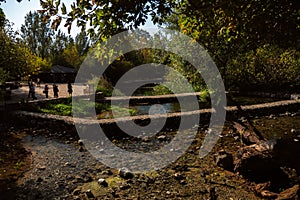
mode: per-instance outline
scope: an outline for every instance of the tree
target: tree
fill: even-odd
[[[4,14],[5,23],[0,29],[0,51],[1,55],[0,60],[1,80],[2,82],[11,79],[17,79],[28,76],[32,74],[38,73],[39,70],[43,67],[48,67],[49,63],[48,63],[43,59],[37,56],[29,49],[27,45],[22,42],[18,37],[17,33],[12,30],[12,27],[9,21],[5,19],[5,15]]]
[[[135,0],[126,1],[122,0],[98,1],[94,0],[86,1],[78,0],[72,4],[71,8],[67,9],[65,5],[59,0],[46,0],[41,2],[42,7],[44,8],[43,12],[48,19],[52,16],[56,17],[52,24],[53,27],[58,27],[64,17],[66,20],[65,26],[71,29],[71,24],[77,20],[77,26],[86,27],[88,23],[91,27],[89,31],[90,34],[98,35],[100,41],[104,40],[108,37],[123,30],[137,27],[145,22],[150,15],[154,23],[165,23],[170,28],[177,28],[186,34],[191,36],[208,50],[219,67],[225,82],[227,84],[228,67],[237,57],[246,55],[250,51],[255,51],[266,44],[275,45],[282,49],[293,48],[299,50],[300,33],[299,35],[300,3],[296,0],[232,0],[224,1],[214,0],[210,1],[206,0],[156,0],[152,1],[146,0],[139,1]]]
[[[44,21],[44,17],[41,13],[35,12],[30,12],[26,15],[25,19],[25,23],[21,27],[21,39],[22,37],[24,43],[28,45],[32,52],[41,57],[44,59],[50,55],[50,47],[52,43],[52,38],[54,34],[54,30],[50,28],[50,22],[46,22]]]
[[[208,50],[214,59],[222,74],[225,84],[226,82],[228,62],[233,59],[242,54],[260,47],[265,44],[277,44],[284,48],[291,47],[299,44],[300,39],[299,28],[299,4],[296,0],[290,1],[228,1],[224,2],[220,1],[190,0],[180,2],[175,9],[173,15],[165,20],[168,27],[178,29],[191,36],[195,39]]]

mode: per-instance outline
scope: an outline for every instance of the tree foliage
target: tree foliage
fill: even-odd
[[[220,71],[227,86],[245,84],[243,85],[266,83],[264,79],[269,80],[273,83],[297,80],[292,74],[299,74],[298,60],[300,44],[300,2],[296,0],[229,0],[225,1],[215,0],[138,0],[111,0],[107,1],[87,0],[76,0],[69,9],[59,0],[41,0],[42,9],[41,13],[45,20],[52,20],[51,28],[56,29],[65,20],[64,26],[68,27],[69,31],[74,23],[84,29],[88,28],[90,35],[102,41],[121,31],[137,27],[145,23],[149,15],[153,22],[165,25],[171,29],[176,29],[192,37],[209,51]],[[151,51],[146,49],[138,52],[129,53],[113,64],[118,67],[122,66],[122,62],[129,66],[144,62],[155,61],[166,64],[172,64],[190,80],[201,80],[191,68],[189,64],[172,54],[168,55],[159,51]],[[75,45],[79,55],[83,55],[86,50],[86,36],[77,39],[80,44]],[[74,47],[69,46],[59,52],[65,52],[70,55],[75,53]],[[102,55],[100,47],[98,47],[100,61]]]
[[[41,5],[44,10],[42,11],[49,19],[51,15],[57,17],[53,22],[53,27],[58,27],[61,23],[63,18],[67,20],[64,26],[68,27],[70,32],[73,22],[76,22],[77,26],[85,27],[88,25],[91,27],[88,32],[92,35],[96,33],[99,37],[99,39],[112,35],[127,28],[136,28],[140,25],[145,24],[147,17],[151,16],[154,22],[160,22],[163,16],[169,14],[172,9],[173,1],[165,0],[113,0],[107,1],[87,0],[77,0],[72,4],[70,9],[67,9],[64,3],[59,0],[42,0]]]
[[[23,25],[21,27],[21,36],[23,40],[28,46],[31,50],[34,53],[38,56],[42,57],[43,59],[49,56],[51,52],[50,53],[50,48],[49,48],[52,43],[52,38],[54,34],[54,30],[50,28],[50,22],[45,22],[44,20],[44,16],[38,12],[37,11],[33,12],[30,11],[25,17],[25,21]]]
[[[39,69],[38,62],[43,62],[40,60],[38,60],[38,57],[34,55],[28,47],[17,38],[17,34],[13,31],[10,24],[8,20],[5,20],[4,26],[0,27],[0,54],[1,52],[0,63],[2,81],[5,81],[9,79],[17,79],[21,77],[24,77],[30,74],[36,73]]]

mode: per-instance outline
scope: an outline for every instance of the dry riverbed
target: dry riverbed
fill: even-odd
[[[1,160],[0,164],[1,176],[1,198],[10,199],[261,199],[255,192],[255,183],[248,181],[239,175],[219,167],[214,163],[215,153],[224,150],[233,154],[243,145],[228,121],[222,134],[212,152],[203,159],[198,158],[199,149],[206,134],[207,126],[200,127],[196,138],[186,153],[173,163],[167,167],[159,170],[141,174],[135,174],[131,177],[120,176],[118,170],[109,168],[98,161],[78,143],[78,138],[69,136],[65,137],[63,131],[55,132],[47,128],[42,129],[14,128],[5,124],[0,132],[7,137],[1,138]],[[296,135],[300,133],[299,113],[288,113],[281,116],[274,115],[262,118],[253,119],[257,127],[269,137],[276,137]],[[170,132],[163,137],[157,138],[157,142],[147,140],[146,142],[155,144],[159,146],[169,142],[174,133]],[[120,146],[126,148],[131,145],[133,141],[123,140],[113,141]]]

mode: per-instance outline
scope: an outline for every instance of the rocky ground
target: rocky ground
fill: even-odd
[[[243,145],[239,137],[227,121],[222,135],[213,150],[207,157],[200,159],[198,155],[207,127],[200,127],[196,138],[186,153],[173,163],[165,168],[155,171],[137,174],[123,173],[108,167],[99,162],[86,151],[76,136],[65,136],[63,130],[59,132],[52,131],[48,126],[43,129],[17,128],[7,123],[1,125],[1,134],[5,137],[1,137],[0,146],[1,150],[0,159],[0,174],[1,194],[0,199],[258,199],[262,198],[257,192],[257,184],[246,180],[242,176],[217,166],[214,154],[225,151],[234,154]],[[300,117],[292,114],[287,114],[283,116],[272,116],[254,119],[255,124],[269,137],[282,137],[278,134],[297,136],[300,126],[299,122]],[[158,146],[167,143],[173,138],[171,132],[162,137],[156,138],[158,142],[153,142]],[[125,139],[113,142],[124,148],[128,148],[132,142]],[[282,191],[295,183],[291,182],[286,188],[277,189]]]

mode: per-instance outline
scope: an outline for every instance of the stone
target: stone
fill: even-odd
[[[44,180],[40,177],[38,177],[36,181],[37,182],[39,183],[43,181]]]
[[[176,173],[175,172],[174,177],[176,180],[182,180],[186,178],[182,175],[183,174],[178,173]]]
[[[120,185],[120,190],[125,190],[130,188],[130,185],[128,184],[122,184],[124,185]]]
[[[84,145],[83,140],[78,140],[78,145],[83,146]]]
[[[291,99],[294,100],[300,100],[300,94],[291,94]]]
[[[89,188],[85,193],[88,198],[94,198],[94,196],[91,190]]]
[[[158,139],[158,140],[162,141],[166,141],[167,139],[167,137],[163,135],[157,137]]]
[[[295,129],[291,129],[290,132],[294,134],[297,134],[297,130]]]
[[[119,173],[120,177],[126,179],[130,179],[134,177],[134,175],[128,168],[124,167],[120,169],[119,168]]]
[[[79,148],[79,152],[84,152],[84,149],[81,145]]]
[[[101,178],[99,179],[97,180],[99,181],[97,181],[99,185],[101,185],[105,187],[108,187],[108,184],[105,179]]]
[[[113,172],[110,170],[104,170],[106,171],[102,171],[101,174],[106,175],[113,175]]]
[[[221,151],[219,151],[215,156],[215,161],[216,165],[225,169],[225,170],[232,171],[233,169],[233,156],[229,153],[223,150]]]
[[[45,170],[46,168],[46,166],[39,166],[38,169],[41,170]]]

